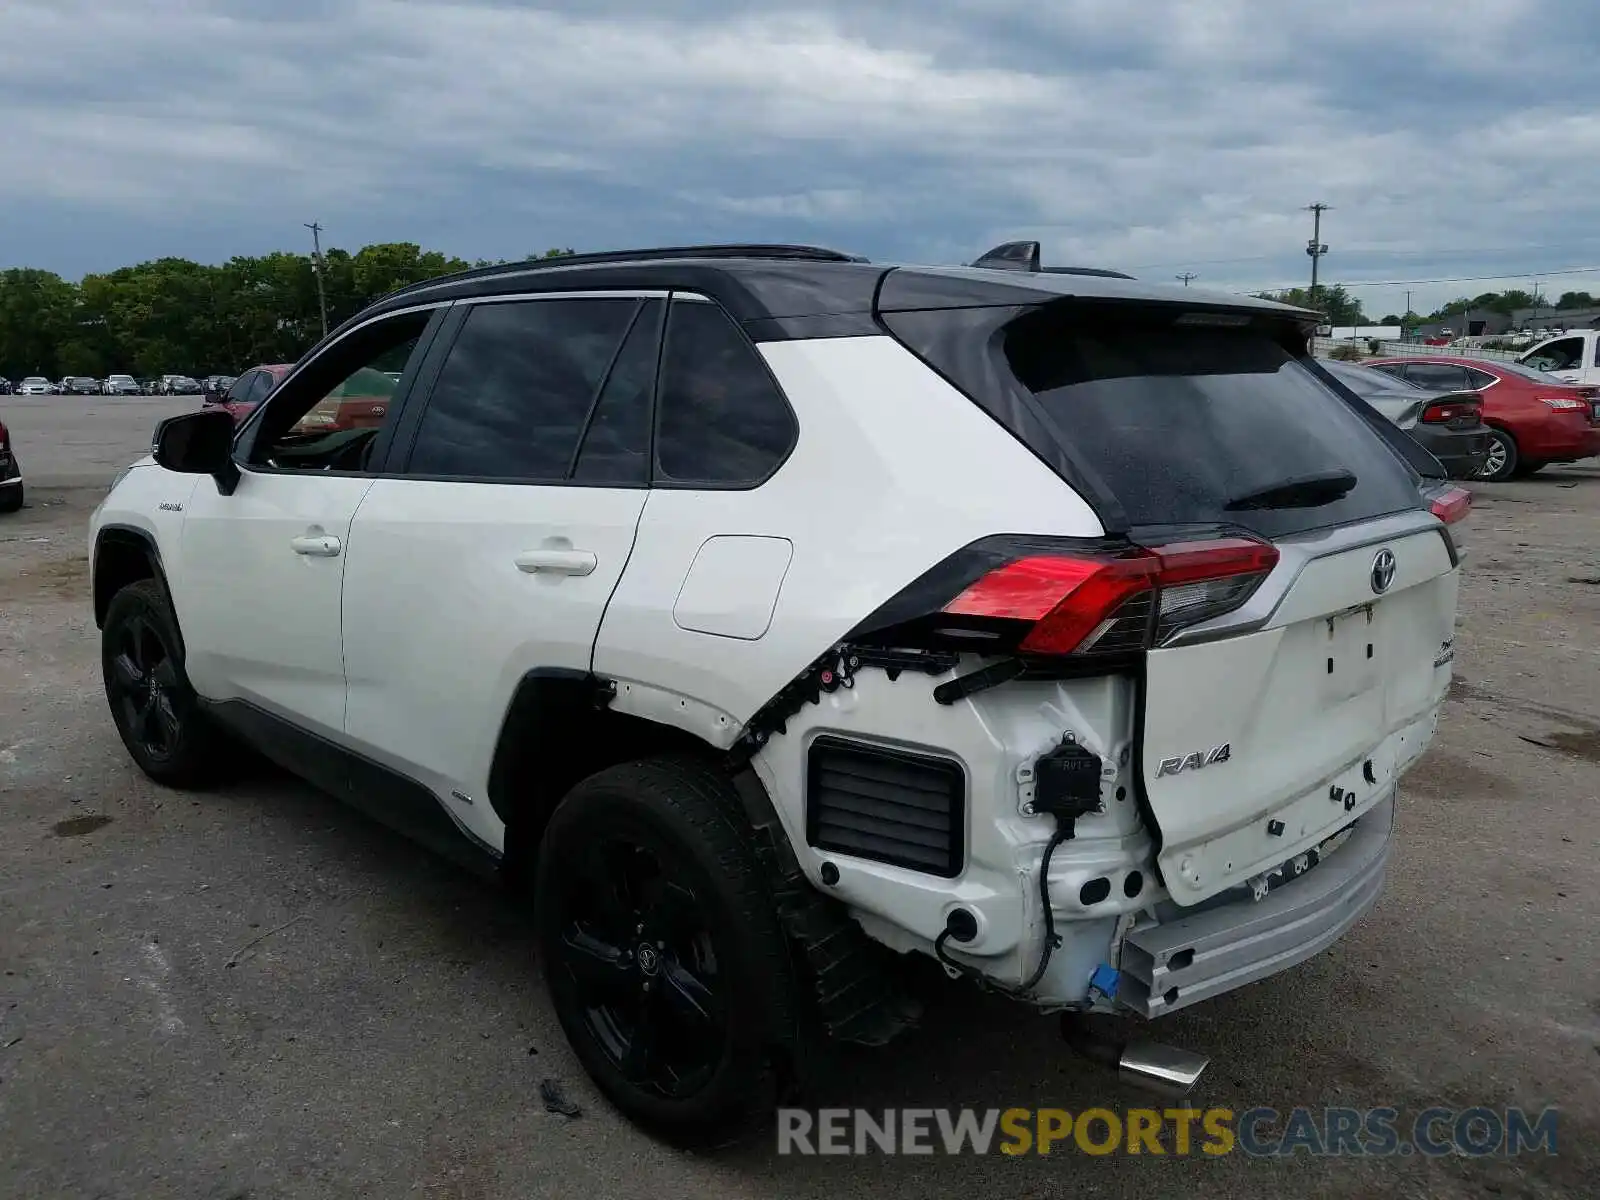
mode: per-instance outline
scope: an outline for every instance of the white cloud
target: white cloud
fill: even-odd
[[[886,257],[966,258],[1003,237],[1039,235],[1054,259],[1151,268],[1153,277],[1191,265],[1220,287],[1289,282],[1305,273],[1306,202],[1328,200],[1329,277],[1346,280],[1535,269],[1600,258],[1594,173],[1600,128],[1586,101],[1600,31],[1589,0],[1348,0],[1342,5],[1283,4],[1280,0],[1057,0],[885,0],[876,6],[801,0],[761,7],[603,0],[542,6],[425,0],[126,0],[113,7],[77,0],[14,0],[0,12],[0,75],[7,93],[8,133],[0,202],[36,213],[57,202],[142,246],[154,227],[177,254],[186,218],[232,223],[252,246],[313,205],[350,245],[374,237],[449,238],[441,248],[471,255],[521,253],[544,241],[612,246],[676,234],[832,241]],[[11,245],[0,228],[0,261],[25,258],[69,271],[116,264],[75,261],[76,243]]]

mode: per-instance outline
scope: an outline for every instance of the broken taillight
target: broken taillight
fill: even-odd
[[[1454,524],[1464,518],[1470,510],[1472,495],[1466,488],[1451,487],[1431,494],[1428,498],[1430,512],[1447,525]]]
[[[1230,612],[1244,603],[1276,565],[1279,553],[1270,543],[1244,538],[1225,538],[1106,553],[1029,554],[989,570],[943,607],[946,615],[1025,623],[1017,648],[1022,653],[1060,655],[1138,651],[1157,645],[1175,630]]]

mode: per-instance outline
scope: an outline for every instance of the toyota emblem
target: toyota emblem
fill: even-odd
[[[1373,592],[1380,595],[1386,592],[1392,584],[1397,568],[1397,558],[1390,549],[1382,549],[1374,558],[1371,569],[1370,580]]]
[[[380,405],[376,405],[372,407],[372,415],[381,416],[385,414],[385,407]]]

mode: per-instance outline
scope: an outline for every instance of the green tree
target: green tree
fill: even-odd
[[[1350,295],[1343,285],[1319,286],[1313,295],[1310,289],[1292,288],[1277,292],[1262,292],[1257,295],[1263,298],[1314,310],[1323,313],[1328,323],[1335,326],[1358,326],[1368,324],[1359,300]]]
[[[34,269],[11,269],[0,273],[0,373],[12,379],[35,373],[54,379],[62,375],[60,350],[75,333],[76,288],[53,273]]]
[[[1596,305],[1595,297],[1586,291],[1569,291],[1561,294],[1556,303],[1555,307],[1559,310],[1563,310],[1592,307]]]

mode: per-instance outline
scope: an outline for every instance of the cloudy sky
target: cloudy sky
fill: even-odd
[[[1600,242],[1600,4],[1587,0],[777,0],[742,5],[686,0],[5,0],[0,22],[0,265],[39,265],[71,277],[169,253],[210,261],[306,243],[305,221],[320,220],[332,245],[405,239],[467,257],[514,257],[555,244],[587,249],[698,241],[774,240],[822,243],[889,260],[961,262],[1001,239],[1038,237],[1049,261],[1115,266],[1154,280],[1193,270],[1203,284],[1235,290],[1304,282],[1310,201],[1327,201],[1325,280],[1351,283],[1507,274],[1515,279],[1416,284],[1414,306],[1506,286],[1599,290]],[[1374,316],[1403,308],[1404,287],[1358,289]]]

